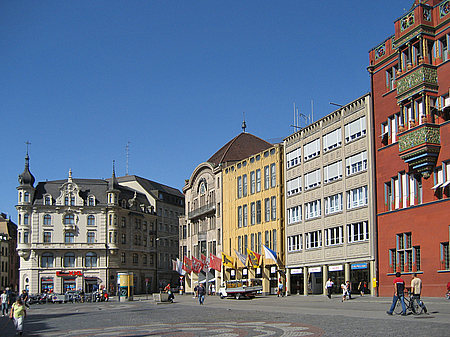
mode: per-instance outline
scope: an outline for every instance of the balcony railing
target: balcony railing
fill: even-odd
[[[437,71],[436,67],[428,64],[420,64],[412,68],[408,71],[402,74],[398,77],[396,82],[397,94],[397,98],[398,102],[403,101],[427,89],[432,90],[436,90],[438,86],[438,82]]]
[[[216,207],[215,203],[210,203],[206,205],[198,208],[188,213],[188,218],[191,220],[202,216],[210,213],[214,213],[216,208]]]

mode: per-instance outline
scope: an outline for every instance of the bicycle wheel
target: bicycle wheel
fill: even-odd
[[[421,304],[420,301],[421,300],[415,299],[412,300],[412,305],[411,305],[413,313],[416,315],[418,315],[422,314],[423,310],[423,307],[419,304]]]
[[[400,299],[398,299],[394,309],[394,313],[398,315],[402,314],[403,311]],[[406,298],[405,301],[405,305],[408,306],[406,303]]]

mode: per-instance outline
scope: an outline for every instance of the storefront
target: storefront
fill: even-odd
[[[293,268],[291,269],[290,270],[290,294],[294,294],[303,295],[304,293],[304,280],[303,269],[301,268]]]
[[[318,266],[320,267],[314,267],[308,268],[308,294],[323,294],[323,280],[322,267]]]
[[[248,279],[249,277],[249,273],[248,268],[244,268],[242,271],[242,279]]]
[[[68,291],[75,291],[77,288],[76,283],[77,277],[82,277],[83,275],[84,274],[80,271],[56,271],[56,276],[60,277],[62,281],[62,293],[64,293]]]
[[[331,279],[334,284],[333,288],[332,289],[332,293],[336,294],[341,292],[340,286],[346,281],[345,279],[345,275],[344,266],[342,265],[331,265],[329,266],[328,267],[328,278],[332,278]]]
[[[274,265],[270,266],[266,266],[269,270],[269,284],[270,294],[277,294],[278,288],[277,269],[278,268]]]
[[[53,277],[42,277],[41,280],[41,284],[40,288],[41,293],[48,292],[54,292],[54,282]]]
[[[98,282],[98,281],[97,277],[85,277],[84,280],[84,291],[87,293],[92,293],[94,290],[94,288],[97,288]]]
[[[359,293],[358,287],[361,282],[363,283],[366,282],[367,286],[366,290],[366,294],[370,294],[370,278],[369,263],[365,262],[361,262],[363,263],[355,263],[351,264],[350,277],[350,279],[352,287],[352,293]]]

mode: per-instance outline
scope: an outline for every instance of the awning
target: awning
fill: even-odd
[[[446,182],[442,185],[442,188],[444,188],[450,184],[450,180]]]
[[[200,273],[199,274],[199,283],[205,283],[206,281],[206,273],[202,272]],[[208,283],[212,281],[210,280],[215,280],[215,275],[209,272],[208,273]]]
[[[431,188],[434,189],[434,190],[438,188],[443,184],[441,183],[437,183],[436,185]]]

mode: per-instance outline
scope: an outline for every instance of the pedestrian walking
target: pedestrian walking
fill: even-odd
[[[26,317],[26,309],[24,304],[21,298],[19,297],[16,302],[12,305],[10,314],[10,318],[14,320],[14,324],[16,329],[16,333],[20,335],[24,334],[23,333],[23,330],[24,320]]]
[[[277,297],[281,297],[279,296],[283,297],[283,285],[282,280],[283,279],[279,278],[278,287]]]
[[[348,297],[349,301],[351,298],[351,294],[352,286],[350,282],[351,281],[346,281],[346,284]]]
[[[365,293],[367,288],[367,282],[363,280],[361,280],[358,286],[358,290],[360,291],[360,295],[363,296],[364,296]]]
[[[206,291],[204,286],[202,285],[204,284],[200,284],[198,287],[197,293],[198,293],[199,304],[202,305],[203,305]]]
[[[342,283],[341,285],[342,293],[342,302],[346,300],[347,292],[347,287],[346,283]]]
[[[417,273],[414,273],[411,282],[411,289],[412,295],[420,306],[422,307],[424,312],[427,313],[427,309],[425,305],[420,299],[421,291],[422,287],[422,283],[421,279],[417,277]]]
[[[22,301],[26,307],[27,308],[29,309],[30,308],[27,302],[28,302],[29,298],[28,294],[26,290],[23,290],[20,296],[20,297],[22,300]]]
[[[194,299],[198,297],[198,290],[199,286],[197,284],[194,288],[194,296],[193,297]]]
[[[2,313],[2,317],[5,317],[3,316],[8,315],[8,293],[7,295],[6,290],[4,290],[2,294],[0,296],[1,305]]]
[[[401,274],[400,272],[396,272],[396,277],[393,282],[394,288],[393,302],[389,310],[386,313],[391,316],[393,312],[396,304],[398,300],[400,300],[402,307],[402,315],[406,317],[406,308],[404,300],[404,295],[405,283],[403,279],[401,278]]]
[[[328,298],[331,299],[332,288],[334,284],[332,280],[331,279],[330,277],[326,283],[326,289]]]

